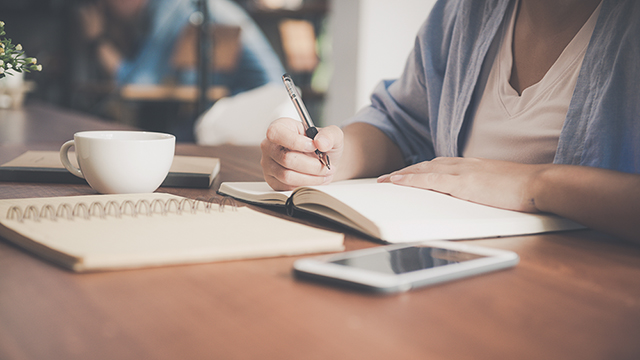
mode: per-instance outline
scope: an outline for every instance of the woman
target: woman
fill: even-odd
[[[479,203],[515,210],[551,212],[577,221],[587,226],[640,242],[640,104],[638,97],[640,77],[636,64],[640,58],[640,5],[634,1],[582,0],[445,0],[437,2],[419,35],[400,80],[382,82],[373,93],[371,106],[362,110],[341,129],[333,126],[322,129],[313,141],[305,137],[300,124],[289,119],[278,119],[272,124],[262,145],[262,165],[265,179],[274,189],[284,190],[305,184],[322,184],[345,178],[380,176],[379,181],[434,190]],[[313,152],[316,148],[331,156],[331,170],[321,165]]]

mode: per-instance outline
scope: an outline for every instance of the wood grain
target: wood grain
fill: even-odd
[[[640,359],[640,248],[588,230],[543,235],[474,240],[474,244],[512,250],[521,256],[520,264],[512,269],[393,296],[375,296],[294,279],[290,270],[295,257],[287,257],[77,275],[47,263],[0,239],[0,359],[372,359]],[[8,161],[27,149],[55,150],[77,130],[113,128],[121,126],[42,106],[27,106],[17,117],[25,130],[19,139],[3,140],[0,146],[0,162]],[[261,180],[259,148],[229,146],[205,147],[179,143],[177,154],[221,157],[221,173],[211,190],[160,188],[164,191],[192,197],[214,193],[221,181]],[[93,193],[87,185],[0,183],[0,198],[71,195]],[[345,244],[349,250],[378,245],[348,232]],[[332,225],[309,217],[297,220],[324,227]],[[6,112],[0,112],[0,134],[8,121]],[[277,216],[285,215],[262,209]]]

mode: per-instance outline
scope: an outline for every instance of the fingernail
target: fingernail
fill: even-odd
[[[392,175],[394,176],[390,176],[390,181],[396,183],[394,182],[398,182],[402,180],[404,176],[405,175]]]
[[[381,175],[381,176],[377,178],[377,182],[379,183],[386,182],[388,179],[390,175],[388,174],[384,174],[386,175]]]

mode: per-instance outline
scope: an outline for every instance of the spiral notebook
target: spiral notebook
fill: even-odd
[[[152,194],[102,195],[0,200],[0,236],[29,251],[59,265],[77,272],[144,267],[177,264],[210,262],[215,261],[303,254],[308,253],[339,251],[343,249],[343,234],[331,232],[261,213],[246,207],[234,207],[232,198],[225,198],[217,203],[206,200],[195,200],[169,194],[153,193]]]

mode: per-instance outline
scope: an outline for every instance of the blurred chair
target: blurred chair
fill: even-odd
[[[286,19],[280,22],[279,29],[282,41],[282,45],[285,55],[287,67],[291,72],[300,73],[312,73],[318,65],[319,61],[318,55],[316,49],[316,35],[312,23],[305,20]]]
[[[241,30],[239,26],[219,25],[211,25],[210,34],[214,45],[211,50],[209,68],[213,71],[224,73],[232,72],[236,69],[239,59],[241,48],[240,38]],[[198,97],[198,90],[195,85],[145,84],[125,84],[120,90],[120,96],[125,100],[162,101],[169,100],[195,103]],[[174,48],[171,60],[172,67],[179,71],[192,71],[196,68],[197,60],[197,28],[189,24],[182,32]],[[228,89],[224,86],[210,86],[206,97],[213,102],[229,94]]]
[[[235,70],[237,66],[241,48],[240,37],[242,29],[238,26],[223,25],[215,24],[210,26],[209,33],[214,45],[212,49],[209,57],[211,61],[209,67],[213,70],[223,72],[230,72]],[[173,53],[171,61],[174,68],[182,70],[195,69],[197,62],[197,36],[198,28],[192,25],[188,25],[182,32]]]

